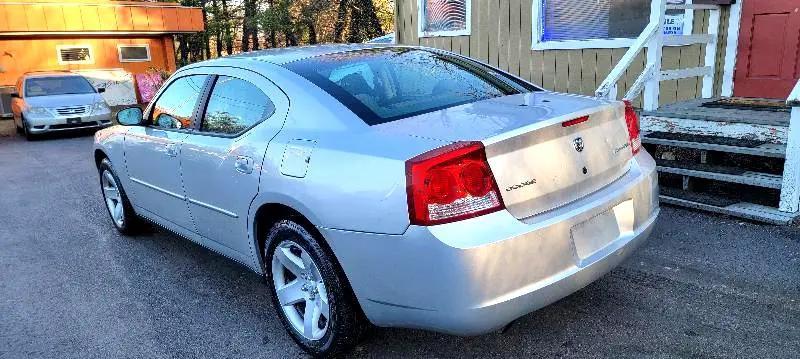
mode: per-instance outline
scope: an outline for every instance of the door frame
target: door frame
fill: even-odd
[[[732,97],[735,85],[734,80],[736,64],[738,56],[739,38],[741,27],[743,4],[746,1],[758,1],[756,0],[738,0],[730,5],[728,29],[727,30],[726,46],[722,78],[721,97]]]
[[[735,65],[738,54],[739,35],[741,26],[741,22],[742,8],[744,1],[752,1],[750,0],[737,0],[734,4],[730,5],[729,18],[723,71],[721,97],[733,97]]]

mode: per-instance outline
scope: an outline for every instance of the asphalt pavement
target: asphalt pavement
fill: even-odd
[[[81,133],[28,142],[17,136],[0,134],[0,358],[285,358],[304,357],[283,329],[266,294],[266,285],[260,277],[243,267],[186,240],[155,229],[135,238],[123,238],[115,231],[104,209],[91,153],[91,134]],[[800,228],[778,227],[665,206],[651,239],[626,262],[606,276],[569,297],[520,319],[504,333],[465,338],[415,330],[375,328],[351,355],[357,357],[727,357],[798,357],[800,352]]]

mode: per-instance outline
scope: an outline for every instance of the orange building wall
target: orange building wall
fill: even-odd
[[[0,35],[15,33],[69,32],[88,31],[107,32],[126,31],[149,32],[189,32],[204,31],[201,8],[182,7],[167,3],[129,2],[115,2],[101,1],[85,2],[81,1],[53,3],[42,1],[7,2],[0,0]]]
[[[0,86],[13,86],[21,74],[31,71],[48,70],[77,70],[122,68],[134,74],[146,72],[149,68],[154,67],[172,72],[175,68],[174,44],[171,35],[159,35],[146,37],[140,35],[135,37],[91,37],[83,36],[75,38],[64,37],[48,38],[35,37],[29,38],[0,38],[0,66],[6,70],[0,73]],[[57,45],[90,45],[94,59],[94,64],[58,64]],[[151,62],[119,62],[117,44],[146,44],[150,46]]]

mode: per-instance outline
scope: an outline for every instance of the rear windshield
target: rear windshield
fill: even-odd
[[[371,126],[463,104],[508,95],[538,90],[531,85],[495,71],[477,62],[447,54],[411,48],[386,48],[355,51],[320,56],[290,63],[285,66],[318,86],[341,102]]]
[[[25,96],[28,97],[71,94],[81,94],[94,93],[95,91],[91,84],[84,78],[80,76],[56,76],[52,77],[38,77],[30,78],[25,81]]]

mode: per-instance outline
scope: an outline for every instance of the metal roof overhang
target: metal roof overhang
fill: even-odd
[[[119,35],[187,33],[204,31],[201,8],[177,6],[177,4],[144,2],[111,2],[102,0],[69,2],[54,2],[45,0],[31,1],[16,1],[0,0],[0,36],[98,35]]]

